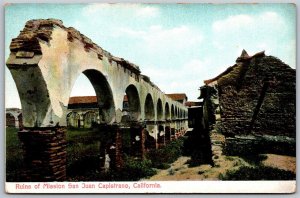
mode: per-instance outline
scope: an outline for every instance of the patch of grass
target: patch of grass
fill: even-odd
[[[183,138],[179,138],[179,139],[173,141],[168,144],[164,147],[159,149],[154,150],[154,149],[149,151],[146,156],[147,159],[151,160],[152,164],[153,167],[156,168],[162,169],[166,169],[170,167],[169,164],[177,160],[177,158],[181,156],[182,152],[183,142],[184,142]]]
[[[198,174],[200,175],[206,172],[204,171],[199,171]]]
[[[235,159],[231,156],[225,156],[225,159],[231,161],[233,161]]]
[[[6,130],[6,181],[10,182],[14,182],[21,181],[20,174],[21,176],[23,165],[23,154],[22,156],[23,151],[22,148],[21,143],[18,137],[18,130],[17,128],[7,127]]]
[[[175,173],[175,172],[172,168],[168,170],[168,174],[170,175],[174,175]]]
[[[76,172],[84,172],[83,169],[87,170],[89,169],[91,165],[91,161],[96,163],[96,158],[97,160],[100,156],[99,157],[100,149],[100,140],[99,133],[90,129],[68,129],[67,134],[67,171],[72,174]]]
[[[237,170],[233,170],[229,171],[224,175],[220,174],[219,177],[220,180],[294,180],[296,179],[296,175],[292,172],[279,169],[260,165],[261,166],[253,167],[248,167],[244,166]]]
[[[120,171],[112,170],[110,171],[104,175],[101,179],[107,181],[137,181],[141,179],[142,178],[147,178],[156,174],[156,172],[151,166],[151,162],[150,160],[146,160],[134,159],[133,157],[125,156],[124,159],[124,165],[123,169],[119,170]]]
[[[260,165],[263,160],[267,159],[267,156],[266,155],[258,154],[251,154],[247,155],[240,155],[239,157],[243,158],[245,161],[252,165]]]

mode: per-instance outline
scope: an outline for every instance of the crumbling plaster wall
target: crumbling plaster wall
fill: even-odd
[[[126,89],[130,84],[135,85],[138,91],[141,109],[141,119],[145,118],[144,106],[147,94],[150,93],[154,102],[154,110],[155,114],[153,120],[157,119],[157,102],[159,98],[163,101],[163,116],[165,111],[164,107],[166,102],[179,108],[186,111],[186,107],[179,103],[167,97],[148,79],[141,75],[138,67],[122,59],[113,56],[99,47],[86,37],[73,28],[65,28],[60,20],[32,20],[27,22],[24,29],[17,38],[13,40],[10,47],[11,53],[7,61],[8,66],[16,83],[20,97],[23,111],[24,121],[24,126],[28,127],[39,126],[54,126],[58,124],[61,126],[66,126],[66,116],[69,97],[73,86],[78,76],[83,72],[89,70],[94,70],[103,75],[111,91],[111,98],[113,98],[106,113],[105,119],[107,123],[120,122],[123,103],[123,97]]]

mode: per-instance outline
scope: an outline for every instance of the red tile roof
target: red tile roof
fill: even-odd
[[[97,103],[97,97],[95,96],[78,96],[74,97],[70,97],[69,101],[69,105],[72,104],[82,104],[93,103]]]
[[[174,93],[170,94],[166,94],[167,96],[176,101],[181,100],[187,99],[187,97],[185,93]]]
[[[69,105],[76,104],[84,104],[97,103],[97,97],[95,96],[76,96],[74,97],[70,97],[69,100]],[[128,99],[127,95],[124,95],[124,99],[123,99],[126,103],[128,100]]]

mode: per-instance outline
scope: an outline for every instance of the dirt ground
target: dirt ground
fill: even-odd
[[[225,140],[224,136],[218,133],[213,132],[209,135],[211,135],[212,146],[213,160],[215,165],[213,167],[210,165],[202,165],[194,167],[190,167],[187,163],[190,157],[180,156],[175,162],[171,164],[171,167],[165,170],[158,170],[157,174],[148,179],[142,179],[145,180],[159,181],[182,180],[219,180],[220,174],[225,175],[227,171],[231,170],[237,170],[243,166],[252,166],[243,159],[239,157],[233,156],[227,156],[223,155],[222,143],[223,145]],[[285,156],[281,155],[269,154],[264,154],[268,157],[262,163],[263,165],[281,169],[289,171],[296,173],[296,157]]]
[[[175,180],[219,180],[219,175],[224,173],[228,170],[238,169],[240,167],[244,165],[248,165],[243,159],[236,157],[230,157],[222,156],[219,161],[220,161],[219,165],[213,167],[210,165],[203,165],[195,167],[190,167],[185,163],[191,158],[187,157],[181,157],[177,159],[174,163],[172,163],[170,168],[165,170],[159,170],[157,174],[146,180],[166,181]]]
[[[185,180],[219,180],[219,175],[222,174],[224,175],[228,170],[237,170],[243,166],[251,166],[241,158],[237,157],[220,155],[219,158],[214,160],[218,162],[213,168],[211,165],[202,165],[195,167],[188,167],[188,164],[186,163],[190,158],[184,156],[180,157],[173,163],[172,163],[170,168],[165,170],[159,170],[157,174],[148,179],[143,180],[161,181],[165,181],[178,180],[176,181]],[[277,168],[290,171],[296,173],[296,158],[294,157],[277,155],[273,154],[266,154],[268,158],[262,162],[266,166]]]
[[[267,158],[267,159],[262,162],[264,164],[262,165],[269,166],[275,168],[284,169],[282,170],[290,171],[296,174],[296,157],[287,156],[272,154],[266,154]]]

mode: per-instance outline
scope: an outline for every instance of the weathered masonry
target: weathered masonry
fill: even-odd
[[[225,71],[216,77],[212,79],[204,81],[206,85],[201,88],[201,98],[204,98],[205,121],[206,125],[213,126],[226,137],[225,146],[226,153],[234,154],[244,152],[248,153],[253,152],[263,153],[264,152],[295,155],[296,119],[296,71],[275,57],[270,56],[266,56],[264,52],[260,52],[250,57],[244,50],[240,57],[236,60],[236,64],[230,67]]]
[[[165,95],[147,76],[141,74],[139,67],[121,58],[115,57],[95,44],[88,38],[72,27],[66,28],[60,20],[49,19],[45,20],[32,20],[28,21],[18,37],[12,40],[10,47],[10,55],[6,63],[12,75],[17,87],[22,105],[24,130],[18,133],[24,144],[26,164],[28,168],[28,180],[35,181],[52,180],[65,180],[65,162],[66,157],[65,146],[65,139],[67,108],[71,90],[78,76],[82,73],[86,75],[95,89],[99,111],[99,122],[108,126],[122,125],[122,113],[124,92],[128,97],[130,121],[142,124],[135,128],[139,133],[146,132],[158,142],[158,135],[166,137],[171,131],[183,133],[187,127],[186,121],[187,115],[187,109],[183,104],[173,100]],[[118,127],[111,127],[117,131],[115,139],[120,138]],[[117,147],[116,152],[120,152]]]

